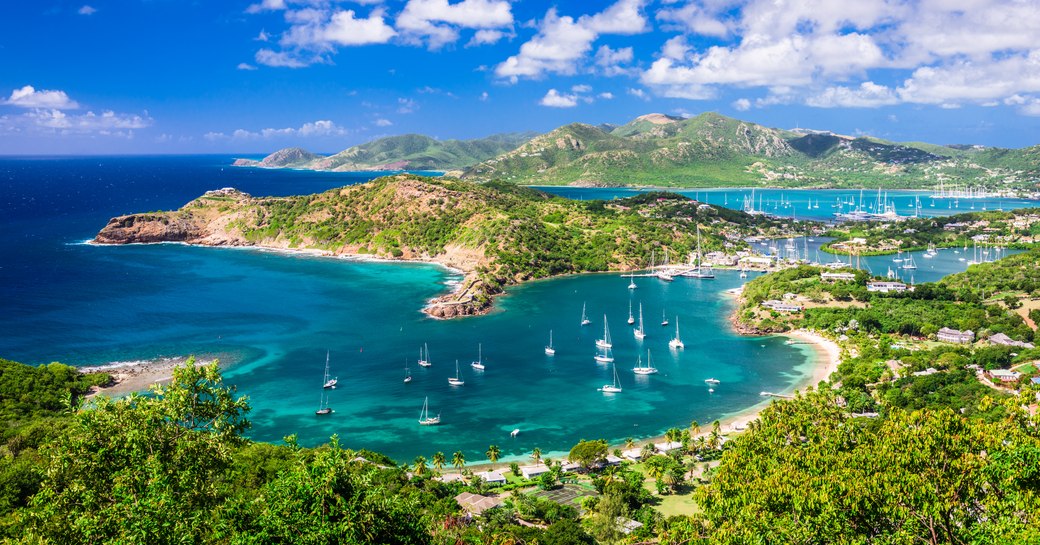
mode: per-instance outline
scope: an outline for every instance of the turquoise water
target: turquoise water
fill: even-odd
[[[853,200],[858,205],[862,201],[864,209],[874,206],[878,200],[877,190],[819,190],[755,189],[754,208],[772,215],[823,221],[835,221],[834,212],[848,212],[852,207],[846,203]],[[963,199],[933,199],[931,191],[909,190],[890,190],[882,192],[882,200],[895,206],[895,211],[902,216],[916,215],[927,217],[943,216],[976,211],[1040,207],[1040,201],[1035,200],[1011,198]],[[745,197],[750,198],[752,193],[750,188],[729,188],[727,189],[670,190],[710,204],[736,209],[742,209]],[[607,188],[581,188],[541,185],[538,189],[571,199],[612,199],[630,196],[651,190],[647,189]],[[839,208],[838,202],[845,203]]]
[[[36,364],[54,361],[85,365],[195,354],[218,355],[230,365],[226,379],[252,400],[253,439],[275,441],[296,432],[304,444],[317,445],[337,433],[349,447],[377,449],[405,462],[417,455],[462,450],[471,461],[480,461],[489,444],[498,444],[506,456],[519,456],[538,446],[545,452],[564,451],[582,438],[650,437],[694,419],[707,423],[761,403],[760,390],[780,391],[797,386],[812,368],[810,347],[785,345],[782,338],[749,338],[732,335],[727,321],[732,302],[720,293],[741,283],[735,272],[721,272],[715,281],[679,279],[670,284],[643,278],[633,293],[618,275],[587,275],[535,282],[510,290],[490,316],[450,321],[433,321],[419,312],[426,300],[446,290],[453,275],[431,265],[370,263],[269,252],[165,245],[100,247],[83,244],[114,215],[138,211],[176,208],[209,189],[232,185],[257,196],[313,192],[368,179],[376,174],[338,174],[225,168],[229,157],[198,157],[3,159],[0,168],[0,357]],[[623,393],[608,396],[596,390],[611,378],[609,368],[592,360],[605,312],[609,317]],[[326,350],[341,386],[331,393],[332,417],[315,417]],[[629,302],[643,302],[648,338],[637,344],[626,321]],[[674,354],[666,347],[673,330],[659,326],[663,309],[673,322],[678,314],[687,350]],[[418,427],[417,419],[425,395],[445,422],[436,428]],[[660,374],[638,378],[630,370],[649,347]],[[434,366],[425,370],[414,365],[421,342],[428,342]],[[446,383],[458,358],[466,385],[453,389]],[[469,368],[481,343],[487,368],[482,374]],[[549,359],[542,351],[552,328],[558,355]],[[594,324],[578,326],[583,301]],[[712,395],[707,392],[706,377],[723,381]],[[415,379],[409,385],[402,382],[406,360]]]

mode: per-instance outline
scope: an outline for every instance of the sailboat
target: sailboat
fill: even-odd
[[[596,340],[596,345],[600,352],[594,357],[595,361],[602,363],[613,362],[614,360],[611,350],[612,345],[611,343],[608,325],[607,326],[606,316],[604,316],[604,338]]]
[[[632,305],[630,300],[630,302],[629,316],[627,322],[630,326],[631,325],[635,323],[635,320],[632,311]]]
[[[635,277],[634,273],[630,275],[630,284],[628,285],[628,289],[633,290],[638,288],[636,287],[638,287],[634,281],[634,277]]]
[[[440,415],[433,417],[429,416],[428,407],[428,395],[424,401],[423,407],[421,411],[419,416],[418,423],[425,426],[430,425],[436,425],[440,424]]]
[[[619,378],[616,369],[616,364],[612,365],[613,373],[613,383],[610,385],[604,385],[598,390],[605,393],[620,393],[622,389],[619,383]]]
[[[338,383],[338,378],[330,378],[329,367],[329,353],[327,350],[327,356],[324,377],[323,385],[323,389],[331,389],[335,388]]]
[[[637,362],[637,366],[633,368],[633,372],[639,375],[645,375],[654,374],[658,373],[658,369],[653,366],[651,356],[649,349],[647,351],[647,363],[646,367],[642,366],[641,359]]]
[[[705,379],[704,383],[711,385],[716,385],[720,384],[720,381],[714,378],[708,378],[710,379]]]
[[[428,346],[424,342],[424,346],[420,348],[420,354],[418,362],[418,365],[422,367],[431,367],[432,363],[429,357]],[[423,352],[425,348],[425,353]]]
[[[702,279],[714,279],[715,275],[710,267],[706,270],[702,267],[703,257],[701,246],[701,241],[699,225],[697,227],[697,266],[691,270],[683,273],[683,276]]]
[[[678,317],[676,319],[676,334],[674,338],[669,341],[669,347],[675,350],[684,349],[684,342],[680,339]]]
[[[645,334],[643,318],[642,306],[640,302],[639,311],[639,323],[638,327],[634,331],[634,337],[638,340],[642,340],[645,338]]]
[[[612,345],[609,332],[606,315],[604,315],[604,335],[602,339],[596,339],[596,346],[599,348],[612,348]]]
[[[550,330],[549,339],[549,343],[544,350],[545,354],[551,356],[555,355],[555,350],[553,346],[552,335],[552,330]]]
[[[407,364],[407,358],[405,361],[405,376],[403,382],[405,383],[409,383],[412,381],[412,377],[410,371],[410,370]]]
[[[662,320],[661,324],[662,326],[666,326],[670,323],[666,316],[665,311],[666,310],[662,309]]]
[[[897,257],[893,258],[893,262],[897,263],[901,263],[903,261],[902,256],[902,250],[898,250],[897,253]]]
[[[334,411],[328,406],[328,396],[323,387],[319,409],[315,411],[315,414],[320,416],[330,414]]]
[[[914,262],[912,254],[908,254],[907,258],[904,262],[901,267],[902,269],[911,270],[919,268]]]
[[[486,368],[482,362],[482,345],[478,343],[478,360],[471,363],[471,367],[477,370],[483,370]]]
[[[456,386],[460,386],[464,385],[464,381],[461,377],[459,370],[458,360],[456,360],[456,376],[454,377],[448,378],[449,385]]]
[[[742,279],[746,279],[748,276],[747,270],[745,267],[741,267],[739,277]]]
[[[583,326],[589,325],[591,322],[588,318],[586,312],[586,303],[583,303],[583,307],[581,320],[580,325]]]
[[[329,379],[328,374],[329,372],[328,355],[327,353],[327,359],[323,381],[323,386],[322,388],[319,409],[314,412],[318,416],[331,414],[333,411],[328,404],[328,395],[327,390],[332,388],[326,385],[329,383]]]

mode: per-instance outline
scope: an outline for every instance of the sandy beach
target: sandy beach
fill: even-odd
[[[168,382],[172,377],[174,368],[187,362],[190,357],[182,356],[137,361],[117,362],[96,366],[82,367],[78,370],[84,373],[94,373],[99,372],[108,373],[112,378],[112,384],[95,390],[88,397],[99,394],[104,394],[111,397],[117,397],[127,395],[131,393],[145,391],[154,384]],[[196,365],[208,364],[220,358],[212,356],[196,357]]]

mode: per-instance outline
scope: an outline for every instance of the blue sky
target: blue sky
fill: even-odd
[[[38,0],[9,3],[0,22],[0,154],[263,153],[291,145],[328,153],[382,136],[415,132],[442,138],[473,138],[501,132],[546,131],[568,122],[620,123],[650,111],[687,116],[710,110],[773,127],[824,129],[851,135],[867,134],[893,140],[1022,147],[1040,143],[1040,0],[811,0],[619,0],[612,2],[469,0],[220,0]]]

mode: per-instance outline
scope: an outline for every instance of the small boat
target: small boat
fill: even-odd
[[[637,366],[633,368],[633,372],[639,375],[645,375],[654,374],[658,373],[658,369],[653,366],[651,356],[649,349],[647,351],[647,365],[644,367],[641,362],[641,357],[637,362]]]
[[[604,335],[602,339],[597,339],[595,343],[598,348],[606,348],[608,349],[612,347],[606,315],[604,315]]]
[[[555,355],[555,350],[553,346],[552,337],[552,330],[550,330],[549,339],[549,343],[544,350],[545,354],[551,356]]]
[[[428,346],[424,342],[424,346],[420,348],[420,356],[418,361],[418,365],[422,367],[431,367],[432,363],[429,357]],[[425,353],[423,352],[425,347]]]
[[[330,378],[329,367],[329,353],[327,350],[327,356],[324,376],[323,389],[334,389],[338,383],[338,378]]]
[[[704,383],[711,385],[716,385],[721,384],[719,380],[712,378],[708,378],[710,379],[705,379]]]
[[[626,322],[630,325],[634,324],[635,323],[635,319],[633,315],[631,300],[630,303],[629,316]]]
[[[684,342],[680,339],[679,330],[678,318],[677,316],[676,325],[676,334],[674,338],[669,341],[669,347],[674,350],[684,349]]]
[[[619,378],[616,369],[616,365],[612,365],[613,373],[613,383],[610,385],[604,385],[598,390],[605,393],[620,393],[622,389],[619,383]]]
[[[461,377],[459,370],[458,360],[456,360],[456,376],[454,377],[448,378],[449,385],[454,386],[460,386],[464,385],[464,381]]]
[[[908,257],[902,265],[901,268],[907,270],[914,270],[918,268],[916,264],[914,263],[912,254],[908,256]]]
[[[631,275],[630,276],[630,284],[628,285],[628,289],[633,290],[638,288],[636,287],[638,287],[634,281],[634,279],[635,275],[633,274]]]
[[[411,373],[410,375],[410,370],[407,364],[407,359],[405,362],[405,374],[403,382],[406,383],[410,383],[413,379]]]
[[[586,312],[586,305],[587,304],[583,303],[583,308],[582,312],[581,323],[580,321],[581,326],[586,326],[590,324],[591,322],[588,318]]]
[[[743,268],[740,271],[740,275],[738,276],[742,279],[746,279],[748,276],[747,270]]]
[[[482,345],[478,343],[478,360],[471,363],[471,367],[477,370],[483,371],[485,369],[485,365],[482,362]]]
[[[709,388],[708,391],[708,393],[714,393],[714,389],[713,388]]]
[[[328,405],[328,391],[331,388],[327,388],[323,385],[321,392],[321,395],[319,409],[315,411],[315,414],[321,416],[330,414],[334,411]],[[323,384],[328,382],[328,357],[327,362]]]
[[[640,302],[639,311],[639,324],[637,328],[633,331],[634,337],[638,340],[642,340],[645,338],[645,334],[643,318],[642,307]]]
[[[441,419],[439,414],[434,417],[429,416],[428,409],[428,395],[424,401],[423,407],[419,416],[418,423],[425,426],[432,425],[436,425],[440,424]]]
[[[662,311],[662,320],[661,325],[664,326],[668,326],[670,322],[669,321],[666,316],[665,313],[664,308]]]
[[[515,437],[520,433],[520,429],[519,428],[512,430],[510,433],[511,437]]]

